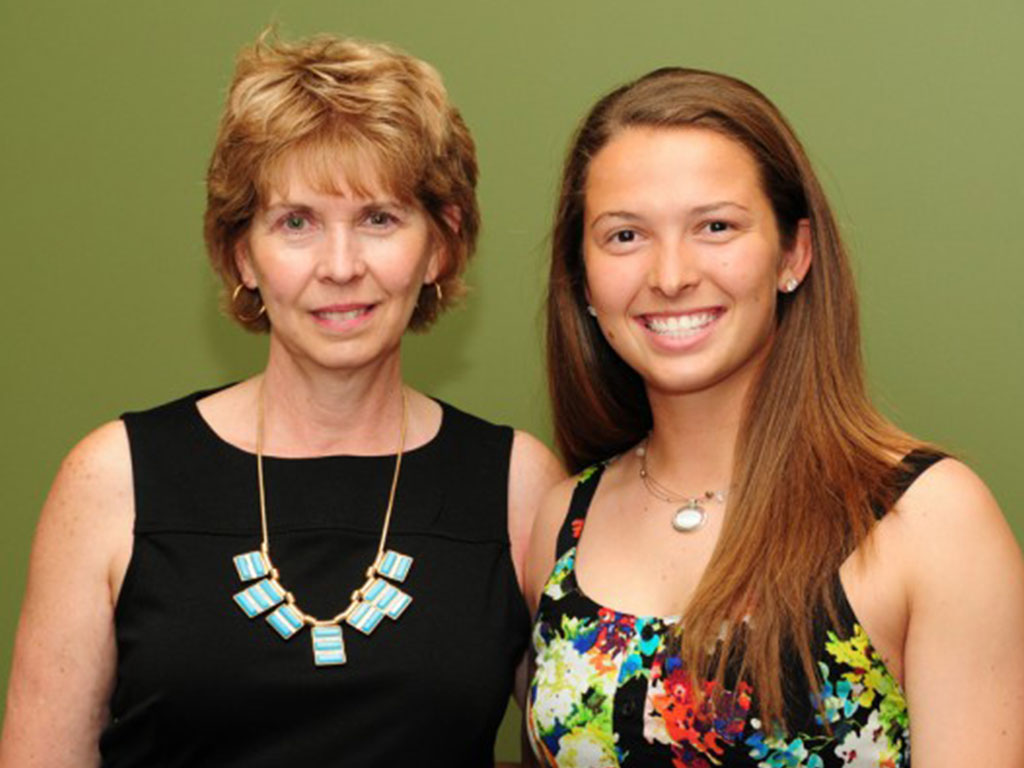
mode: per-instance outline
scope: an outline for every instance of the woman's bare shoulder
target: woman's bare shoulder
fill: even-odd
[[[1018,543],[994,496],[983,481],[965,463],[946,457],[925,470],[908,489],[895,507],[900,530],[899,541],[900,553],[909,568],[910,589],[919,592],[942,591],[949,598],[960,595],[969,600],[977,590],[999,585],[1024,587],[1024,563]]]
[[[541,441],[527,432],[515,429],[510,460],[508,498],[508,526],[513,558],[521,588],[526,591],[527,558],[532,535],[538,515],[551,488],[565,477],[565,470],[555,454]]]
[[[927,468],[909,487],[897,503],[895,509],[905,525],[912,529],[915,534],[931,538],[940,538],[972,531],[998,535],[1005,533],[1012,535],[1004,517],[992,493],[978,475],[964,463],[953,458],[944,458]]]
[[[534,524],[528,551],[527,563],[526,594],[531,611],[535,611],[539,600],[540,592],[554,565],[559,530],[565,521],[574,491],[579,482],[579,476],[571,476],[562,480],[549,489],[541,501]]]
[[[82,565],[114,567],[118,559],[124,560],[124,549],[130,546],[130,537],[134,518],[134,498],[131,455],[127,431],[124,422],[117,420],[105,424],[90,433],[72,448],[61,464],[40,515],[33,551],[33,558],[71,558]]]
[[[122,515],[133,508],[131,456],[127,431],[123,421],[117,420],[104,424],[87,435],[68,453],[61,465],[44,508],[44,513],[60,517],[95,513],[101,518]]]

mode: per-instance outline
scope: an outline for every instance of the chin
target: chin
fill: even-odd
[[[751,369],[746,365],[712,365],[691,366],[686,370],[671,370],[649,371],[642,376],[649,390],[668,395],[693,395],[707,392],[720,387],[725,388],[731,383],[749,379]]]
[[[648,390],[664,395],[683,396],[696,394],[707,391],[713,388],[719,383],[721,379],[709,379],[705,377],[697,377],[691,376],[679,377],[662,376],[645,379]]]

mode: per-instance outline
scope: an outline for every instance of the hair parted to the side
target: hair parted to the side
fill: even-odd
[[[852,271],[831,209],[802,146],[781,113],[763,94],[742,81],[712,72],[665,67],[607,94],[592,108],[575,135],[564,168],[553,233],[548,301],[547,359],[557,444],[572,472],[617,454],[642,440],[653,424],[643,379],[616,355],[586,312],[586,278],[582,252],[584,197],[589,163],[610,140],[629,126],[709,129],[738,142],[752,154],[778,224],[783,247],[791,244],[801,219],[809,219],[814,257],[811,268],[797,292],[780,296],[772,349],[749,395],[735,455],[729,510],[715,551],[679,626],[686,630],[676,636],[685,669],[714,676],[720,690],[727,677],[752,684],[763,719],[784,723],[786,681],[781,679],[782,655],[795,652],[812,687],[820,685],[811,646],[814,628],[836,620],[835,573],[875,522],[872,503],[888,507],[896,496],[894,458],[919,445],[880,415],[867,398],[861,355],[857,301]]]
[[[246,290],[234,293],[241,280],[235,262],[235,248],[247,232],[253,217],[279,180],[284,162],[297,160],[309,182],[326,191],[335,191],[340,178],[362,194],[375,185],[426,211],[432,235],[444,247],[445,259],[437,281],[442,291],[425,285],[410,321],[410,329],[424,329],[465,292],[461,276],[476,246],[480,220],[475,191],[478,171],[473,140],[458,111],[451,104],[439,74],[428,64],[387,45],[324,35],[291,43],[282,41],[269,29],[252,45],[240,51],[208,170],[204,236],[209,257],[222,282],[225,309],[244,327],[256,333],[270,329],[258,292]]]

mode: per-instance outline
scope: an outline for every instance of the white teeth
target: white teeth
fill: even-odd
[[[701,330],[713,321],[718,315],[713,312],[669,316],[649,317],[646,322],[646,328],[658,334],[677,336],[693,335]]]
[[[319,316],[333,321],[342,322],[353,319],[367,312],[369,308],[359,308],[352,310],[339,312],[333,311],[326,311],[316,312]]]

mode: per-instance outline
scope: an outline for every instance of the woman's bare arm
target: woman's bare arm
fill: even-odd
[[[46,501],[38,523],[30,561],[28,582],[16,637],[3,732],[0,742],[0,768],[80,768],[99,764],[98,737],[107,720],[116,664],[113,610],[131,551],[134,507],[130,453],[124,423],[111,422],[89,435],[65,459]]]
[[[533,525],[527,554],[525,570],[525,593],[531,616],[536,614],[542,589],[554,566],[558,532],[566,516],[573,489],[576,483],[576,478],[564,479],[548,491],[541,502]],[[518,696],[524,717],[521,734],[522,766],[529,768],[538,765],[529,742],[527,716],[528,718],[527,692],[533,669],[528,662],[530,655],[529,649],[517,673]]]
[[[520,587],[532,616],[534,607],[529,600],[527,587],[529,552],[537,516],[547,495],[554,486],[565,478],[565,470],[552,452],[542,443],[528,434],[517,431],[514,438],[509,479],[509,533],[513,560]],[[525,711],[525,696],[527,680],[527,653],[517,667],[513,692],[521,711]],[[528,757],[528,747],[524,744],[523,760]],[[511,764],[497,764],[502,767]]]
[[[513,442],[510,464],[508,499],[508,524],[512,556],[520,588],[525,591],[526,565],[527,555],[535,520],[543,502],[550,490],[566,476],[564,468],[549,448],[528,433],[516,431]]]
[[[946,459],[925,473],[909,490],[897,508],[905,523],[904,551],[910,615],[904,652],[905,689],[909,706],[914,763],[917,768],[952,768],[968,764],[996,768],[1020,768],[1024,763],[1024,563],[1013,535],[988,489],[965,465]]]

